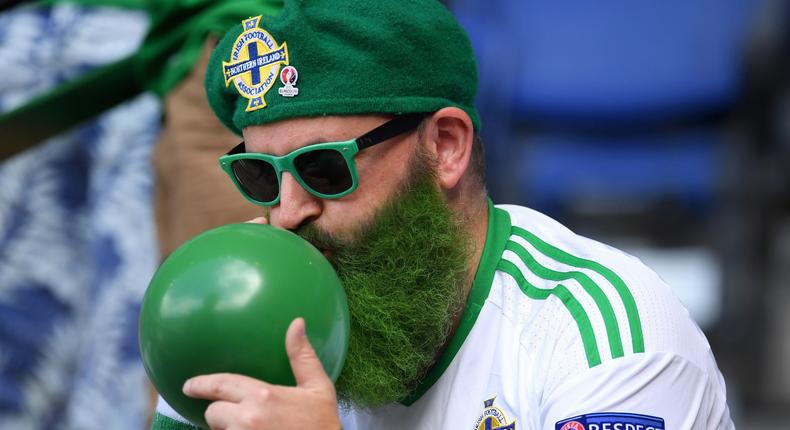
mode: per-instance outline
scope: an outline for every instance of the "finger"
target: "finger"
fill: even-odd
[[[215,401],[210,404],[206,410],[204,416],[207,423],[212,430],[224,430],[231,427],[231,421],[237,411],[236,410],[238,404],[224,401]]]
[[[305,321],[301,318],[296,318],[290,325],[286,334],[286,349],[295,379],[298,386],[305,387],[323,387],[327,385],[331,386],[331,382],[307,337],[305,331]]]
[[[262,216],[261,217],[257,217],[250,220],[246,221],[246,223],[263,224],[268,224],[268,220],[266,217]]]
[[[247,376],[227,373],[219,373],[217,374],[203,375],[191,378],[185,382],[182,390],[184,394],[191,397],[212,400],[220,400],[232,402],[240,402],[243,398],[256,391],[269,385],[267,383]]]

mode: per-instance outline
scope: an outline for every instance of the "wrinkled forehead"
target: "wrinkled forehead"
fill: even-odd
[[[389,117],[382,115],[367,115],[363,116],[331,116],[296,118],[284,120],[264,125],[249,126],[243,129],[243,136],[247,152],[258,152],[280,156],[305,146],[321,143],[351,140],[361,136],[385,122]]]

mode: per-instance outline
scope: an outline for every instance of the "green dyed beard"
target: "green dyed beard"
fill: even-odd
[[[346,291],[351,319],[351,329],[348,353],[343,370],[336,383],[340,403],[347,407],[373,408],[401,400],[413,391],[438,357],[439,349],[446,343],[454,322],[463,308],[464,283],[467,279],[471,240],[451,211],[437,187],[430,172],[419,168],[410,175],[410,179],[387,205],[366,225],[360,227],[350,242],[343,242],[311,225],[300,230],[299,234],[320,248],[328,251]]]

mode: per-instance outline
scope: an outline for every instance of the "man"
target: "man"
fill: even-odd
[[[631,256],[573,233],[544,215],[519,206],[494,206],[486,197],[481,143],[475,134],[481,124],[473,106],[477,75],[469,40],[445,8],[433,0],[369,2],[360,0],[293,0],[274,18],[251,17],[230,31],[216,48],[208,65],[206,88],[212,108],[223,123],[245,140],[219,161],[245,198],[265,208],[263,222],[296,232],[322,250],[336,268],[347,292],[352,322],[349,350],[344,370],[333,386],[308,343],[301,318],[291,324],[285,340],[297,386],[283,387],[233,374],[201,375],[184,384],[186,395],[212,401],[204,416],[213,429],[343,428],[348,429],[597,429],[732,428],[721,377],[704,336],[659,277]],[[154,428],[177,429],[187,425],[161,398]]]

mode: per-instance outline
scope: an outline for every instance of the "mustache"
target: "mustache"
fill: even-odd
[[[327,251],[336,254],[348,250],[359,248],[364,246],[364,240],[370,236],[370,232],[372,231],[380,217],[382,210],[378,210],[370,219],[358,222],[356,228],[344,237],[330,232],[320,227],[313,222],[301,226],[294,232],[317,248],[322,251]]]
[[[298,229],[294,232],[326,255],[327,253],[331,256],[336,256],[341,250],[348,246],[344,242],[335,236],[313,224],[308,224]],[[337,263],[330,258],[330,262],[334,264]]]

